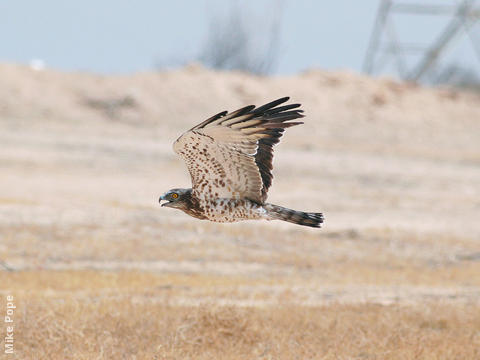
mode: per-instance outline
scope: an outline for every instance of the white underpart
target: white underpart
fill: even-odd
[[[263,207],[247,199],[242,199],[238,200],[234,199],[216,199],[209,201],[201,201],[200,205],[204,208],[205,215],[207,216],[208,220],[216,222],[233,222],[252,219],[268,219],[267,212]]]

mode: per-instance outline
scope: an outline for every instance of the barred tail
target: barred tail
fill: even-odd
[[[301,225],[312,227],[320,228],[323,222],[324,218],[322,213],[311,213],[298,211],[267,203],[263,206],[267,211],[268,219],[272,220],[276,219],[285,221]]]

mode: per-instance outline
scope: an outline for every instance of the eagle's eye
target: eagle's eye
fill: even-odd
[[[177,199],[178,198],[178,194],[176,193],[174,193],[170,196],[174,199]]]

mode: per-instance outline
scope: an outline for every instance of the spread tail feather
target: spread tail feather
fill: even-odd
[[[276,205],[267,203],[263,206],[267,212],[268,218],[272,220],[276,219],[285,221],[300,225],[312,227],[320,228],[324,220],[322,213],[314,213],[297,211]]]

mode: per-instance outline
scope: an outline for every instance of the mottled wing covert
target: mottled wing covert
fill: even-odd
[[[286,97],[256,108],[252,105],[242,108],[231,113],[222,112],[206,120],[185,133],[174,142],[174,151],[182,156],[191,175],[193,192],[200,198],[229,198],[240,199],[245,198],[260,203],[264,202],[273,177],[272,172],[273,145],[279,142],[285,128],[302,123],[287,121],[303,117],[299,108],[300,104],[277,106],[290,99]]]

